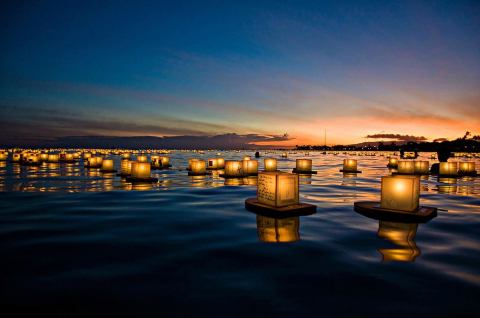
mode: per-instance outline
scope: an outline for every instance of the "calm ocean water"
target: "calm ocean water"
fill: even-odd
[[[244,209],[244,199],[255,196],[256,178],[226,181],[218,176],[188,177],[185,169],[189,157],[215,157],[215,153],[197,154],[176,151],[171,156],[172,169],[152,172],[159,180],[158,184],[133,186],[114,175],[84,169],[81,161],[74,164],[45,164],[40,167],[23,167],[7,162],[0,162],[0,303],[4,311],[20,313],[31,311],[58,316],[140,316],[151,314],[157,316],[345,316],[478,316],[480,289],[480,177],[448,179],[431,176],[422,179],[421,204],[441,208],[437,217],[425,224],[408,224],[385,222],[367,218],[353,211],[353,202],[364,200],[379,200],[380,177],[389,174],[385,157],[358,156],[360,175],[344,175],[339,172],[345,155],[325,155],[310,152],[317,175],[301,178],[300,193],[301,201],[318,205],[317,213],[310,216],[277,220],[256,215]],[[283,159],[276,153],[280,170],[290,171],[304,154],[300,152]],[[239,159],[248,153],[226,152],[221,156]]]

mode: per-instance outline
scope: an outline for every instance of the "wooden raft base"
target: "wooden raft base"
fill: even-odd
[[[347,173],[362,173],[362,171],[356,170],[357,171],[353,171],[341,169],[340,172]]]
[[[257,198],[249,198],[245,200],[245,208],[249,211],[266,216],[278,218],[284,218],[298,216],[302,216],[311,215],[316,213],[316,206],[311,204],[301,203],[297,205],[292,205],[284,207],[277,208],[266,205],[258,202]]]
[[[477,176],[477,172],[476,171],[474,172],[469,172],[471,173],[463,172],[459,172],[458,176],[462,177],[463,176]]]
[[[124,177],[125,178],[131,175],[129,174],[117,173],[116,176]]]
[[[413,212],[409,212],[396,210],[386,209],[380,207],[380,202],[370,201],[366,201],[362,202],[354,202],[354,210],[358,213],[373,219],[382,220],[394,221],[406,223],[423,223],[427,222],[437,216],[437,208],[431,207],[419,207],[417,211]]]
[[[114,169],[112,170],[100,170],[100,172],[105,173],[114,173],[117,171]]]
[[[205,176],[209,173],[206,172],[204,173],[196,173],[189,171],[188,174],[188,176]]]
[[[149,183],[158,182],[158,178],[143,178],[127,177],[126,180],[127,182],[136,183]]]
[[[317,174],[317,171],[300,171],[295,168],[292,171],[292,173],[301,174]]]
[[[247,176],[228,176],[224,174],[219,174],[219,178],[220,177],[227,179],[241,179]]]
[[[416,176],[431,175],[431,173],[430,172],[426,173],[415,173],[409,174],[411,173],[405,173],[393,172],[390,174],[395,175],[407,175]]]

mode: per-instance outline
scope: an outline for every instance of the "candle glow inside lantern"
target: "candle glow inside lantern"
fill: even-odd
[[[312,170],[312,160],[310,159],[296,159],[296,172],[311,172]]]
[[[215,170],[219,169],[223,169],[225,166],[225,160],[222,158],[210,158],[212,159],[208,159],[208,169]]]
[[[21,158],[21,154],[19,153],[14,153],[12,156],[12,161],[15,162],[20,162]]]
[[[386,209],[396,210],[413,212],[417,210],[419,206],[420,178],[416,176],[398,176],[390,176],[382,177],[381,182],[381,202],[380,204],[381,208]]]
[[[193,158],[191,159],[189,159],[188,162],[188,166],[187,170],[191,170],[192,164],[193,162],[198,161],[199,161],[199,159]]]
[[[194,175],[192,176],[199,175],[205,175],[206,173],[206,162],[203,160],[198,160],[191,162],[191,170],[189,173],[189,175]]]
[[[471,161],[473,162],[460,162],[459,164],[459,168],[458,170],[459,174],[465,175],[469,175],[476,174],[475,162]]]
[[[458,171],[458,163],[456,162],[440,162],[439,165],[439,175],[452,176],[456,176]]]
[[[130,159],[131,154],[128,152],[122,154],[122,159],[126,159],[124,160]]]
[[[0,152],[0,161],[6,161],[8,156],[8,153],[2,152]]]
[[[389,161],[387,166],[389,167],[396,168],[398,165],[398,159],[396,158],[389,158]]]
[[[40,164],[39,156],[36,154],[32,153],[28,153],[25,158],[24,163],[28,165],[35,165]]]
[[[161,164],[160,156],[159,156],[153,155],[155,156],[151,156],[150,159],[151,165],[153,168],[157,168],[157,169],[161,168],[162,165]]]
[[[147,156],[143,155],[139,155],[141,156],[137,156],[137,162],[143,163],[148,162]]]
[[[277,160],[274,158],[265,158],[264,161],[264,171],[268,172],[272,172],[277,171]]]
[[[59,155],[57,154],[48,154],[48,159],[46,160],[50,163],[54,163],[59,162]]]
[[[138,162],[133,162],[131,165],[131,177],[135,179],[150,179],[151,167],[149,163],[147,162],[140,162],[136,161]]]
[[[397,170],[399,174],[414,174],[415,172],[415,165],[413,161],[398,161],[398,165]]]
[[[83,159],[88,160],[88,158],[92,157],[92,154],[89,152],[85,152],[83,155]]]
[[[299,227],[299,217],[281,218],[275,218],[259,215],[257,215],[257,233],[260,241],[270,243],[281,243],[294,242],[300,240]]]
[[[225,171],[224,176],[226,177],[235,178],[239,178],[243,177],[243,169],[242,162],[240,161],[232,161],[229,160],[225,161]]]
[[[243,160],[242,163],[242,167],[244,175],[249,176],[257,175],[258,173],[258,161],[256,160]]]
[[[343,162],[343,170],[342,168],[341,172],[351,172],[355,173],[360,171],[357,170],[357,160],[353,159],[344,159]]]
[[[121,174],[122,176],[126,176],[131,174],[132,166],[132,162],[134,161],[128,160],[122,160],[121,163]]]
[[[417,174],[429,174],[429,161],[414,161],[414,173]]]
[[[299,177],[295,174],[280,172],[260,172],[258,176],[257,199],[259,203],[278,208],[279,207],[283,207],[291,205],[299,205]]]
[[[244,156],[243,158],[244,162],[246,160],[251,160],[251,156]]]
[[[64,161],[67,162],[73,162],[74,160],[74,155],[71,153],[66,153],[64,157]]]
[[[106,159],[102,161],[101,171],[104,172],[113,172],[115,171],[114,167],[114,163],[112,159]]]
[[[163,168],[167,168],[171,166],[170,163],[170,158],[166,156],[160,156],[160,159],[161,165]]]

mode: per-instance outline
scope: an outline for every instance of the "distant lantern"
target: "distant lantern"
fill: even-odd
[[[274,158],[265,158],[264,161],[264,171],[268,172],[272,172],[277,171],[277,160]]]
[[[166,156],[160,156],[161,167],[163,168],[167,168],[171,167],[170,160],[170,158]]]
[[[225,172],[223,176],[229,178],[239,178],[243,177],[243,166],[241,161],[232,161],[229,160],[225,161]]]
[[[280,172],[260,172],[258,176],[257,199],[259,203],[278,208],[291,205],[299,205],[299,177],[295,174]]]
[[[281,218],[275,218],[259,215],[257,215],[257,232],[259,240],[263,242],[272,243],[285,243],[298,241],[300,240],[299,227],[299,217]]]
[[[310,159],[296,159],[296,167],[293,172],[298,173],[312,173],[312,160]]]
[[[27,165],[37,165],[41,164],[40,160],[38,155],[33,153],[28,153],[25,157],[23,163]]]
[[[83,159],[88,160],[91,156],[92,158],[92,153],[88,152],[85,152],[83,155]]]
[[[132,166],[132,162],[134,161],[128,160],[122,160],[121,163],[121,170],[120,175],[123,176],[127,176],[131,174]]]
[[[141,156],[137,156],[137,162],[141,163],[145,163],[148,162],[147,156],[143,155],[139,155]]]
[[[287,158],[288,156],[289,155],[285,152],[283,153],[282,153],[281,157],[283,158]]]
[[[191,170],[192,163],[196,161],[197,161],[201,160],[196,158],[192,158],[188,160],[188,166],[187,170]]]
[[[99,156],[94,156],[96,157],[92,157],[88,158],[87,164],[86,167],[91,168],[100,168],[102,166],[103,158]]]
[[[458,163],[456,162],[440,162],[439,165],[439,175],[446,176],[456,176],[458,171]]]
[[[377,234],[380,238],[388,240],[397,246],[390,248],[383,248],[379,249],[384,261],[391,261],[410,262],[414,261],[416,257],[420,255],[420,251],[414,240],[417,232],[418,224],[416,223],[404,223],[385,221],[379,221],[379,228]]]
[[[197,160],[191,163],[191,169],[188,174],[192,176],[196,176],[205,175],[206,173],[206,162],[203,160]]]
[[[59,162],[59,155],[57,154],[48,154],[48,159],[46,160],[50,163],[54,163]]]
[[[114,168],[114,163],[112,159],[106,159],[102,161],[101,171],[104,172],[115,172],[116,170]]]
[[[343,162],[343,170],[342,168],[341,172],[351,173],[355,173],[359,172],[357,169],[357,160],[353,159],[344,159]]]
[[[6,152],[2,152],[4,151],[0,152],[0,161],[6,161],[8,157],[8,153]]]
[[[208,160],[208,165],[207,169],[212,170],[223,169],[225,166],[225,160],[222,158],[211,158],[209,159]]]
[[[251,156],[245,156],[244,155],[243,160],[251,160]]]
[[[413,161],[398,161],[398,165],[397,170],[399,174],[414,174],[415,172],[415,165]]]
[[[39,158],[40,160],[40,161],[44,162],[48,161],[48,154],[46,153],[41,153]]]
[[[12,157],[12,161],[15,162],[20,162],[20,161],[22,157],[20,153],[13,153]]]
[[[74,160],[74,154],[70,153],[66,153],[64,156],[64,161],[67,162],[73,162]]]
[[[381,208],[386,209],[405,211],[409,211],[409,212],[417,210],[419,205],[420,179],[416,176],[404,176],[399,175],[395,176],[390,176],[382,177],[381,182]]]
[[[133,162],[131,166],[131,177],[137,179],[148,179],[150,178],[151,168],[150,164],[146,162]]]
[[[151,167],[156,169],[160,169],[162,165],[161,163],[160,156],[157,156],[155,155],[150,157]]]
[[[414,161],[414,170],[415,174],[429,174],[429,161]]]
[[[473,162],[460,162],[459,165],[458,173],[462,175],[476,175],[476,171],[475,162],[471,161]]]
[[[245,176],[254,176],[258,174],[258,161],[256,160],[243,160],[242,162],[242,166],[243,172]]]
[[[128,152],[124,152],[122,155],[122,159],[125,160],[129,160],[131,156],[132,155]]]
[[[387,166],[391,168],[397,168],[398,164],[398,159],[396,158],[389,158],[389,161]]]

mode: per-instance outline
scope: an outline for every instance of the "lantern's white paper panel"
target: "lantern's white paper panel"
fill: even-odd
[[[353,172],[357,171],[357,160],[353,159],[344,159],[343,162],[343,170],[346,171],[353,171]]]
[[[414,172],[417,174],[428,174],[429,172],[429,161],[414,161]]]
[[[456,162],[440,162],[439,165],[439,174],[442,175],[456,175],[458,171],[458,163]]]
[[[160,168],[161,167],[161,163],[160,156],[152,156],[151,155],[150,160],[152,167],[156,168]]]
[[[102,161],[102,165],[101,168],[103,170],[114,170],[114,163],[112,159],[106,159]]]
[[[206,173],[206,162],[202,160],[196,160],[191,163],[191,172],[199,174],[203,174]]]
[[[48,162],[58,162],[59,160],[59,155],[57,154],[49,154],[48,157]]]
[[[277,170],[277,160],[274,158],[265,158],[264,161],[264,170],[268,172],[278,171]]]
[[[298,175],[294,174],[279,172],[260,172],[258,176],[257,199],[260,203],[276,207],[280,207],[297,204],[299,203],[299,187],[298,189],[299,180]]]
[[[189,159],[188,162],[188,169],[191,170],[192,164],[193,162],[198,161],[199,161],[199,159],[193,158],[191,159]]]
[[[146,162],[148,161],[147,156],[143,155],[139,155],[141,156],[137,156],[137,162],[144,163],[142,162]]]
[[[389,162],[388,165],[393,166],[397,166],[398,164],[398,159],[396,158],[389,158]]]
[[[122,155],[122,159],[126,159],[124,160],[130,159],[131,154],[127,152],[128,153],[123,153]]]
[[[312,160],[310,159],[296,159],[296,170],[301,171],[311,171],[312,169]]]
[[[160,157],[161,165],[165,167],[170,165],[170,158],[166,156],[162,156]]]
[[[398,165],[397,169],[398,173],[405,174],[414,174],[415,172],[415,165],[413,161],[398,161]]]
[[[475,162],[460,162],[459,165],[459,172],[464,173],[472,173],[476,171],[475,164]]]
[[[258,161],[256,160],[243,160],[242,162],[242,166],[244,174],[256,174],[258,171]]]
[[[147,162],[133,162],[131,166],[131,175],[133,178],[137,178],[141,179],[150,178],[151,167],[149,163]]]
[[[121,163],[121,172],[123,175],[127,175],[131,174],[131,170],[132,164],[133,161],[127,160],[122,160]]]
[[[240,161],[233,161],[227,160],[225,163],[225,175],[229,177],[242,177],[244,173],[243,174],[243,169],[242,162]]]
[[[405,211],[413,211],[417,210],[419,203],[420,179],[416,176],[404,176],[399,175],[395,176],[390,176],[382,177],[381,182],[381,208]]]

